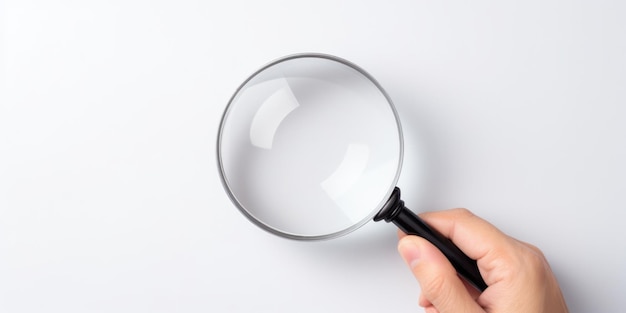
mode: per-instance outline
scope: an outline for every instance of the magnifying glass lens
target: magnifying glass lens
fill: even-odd
[[[368,74],[347,61],[323,56],[295,56],[277,61],[259,70],[242,85],[230,101],[222,121],[218,145],[218,156],[223,180],[233,201],[246,216],[265,229],[283,236],[300,239],[315,239],[339,236],[355,229],[370,220],[388,199],[397,181],[402,161],[402,136],[397,115],[386,94]]]

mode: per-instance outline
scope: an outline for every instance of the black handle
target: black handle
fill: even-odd
[[[390,198],[385,205],[374,218],[374,221],[379,221],[384,219],[387,222],[391,222],[407,234],[416,235],[424,238],[433,244],[444,254],[454,267],[459,275],[461,276],[477,289],[482,292],[488,287],[480,275],[476,261],[470,258],[466,255],[447,238],[437,231],[432,228],[414,213],[404,206],[404,202],[400,198],[400,189],[396,186]]]

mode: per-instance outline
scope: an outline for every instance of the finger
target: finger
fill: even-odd
[[[464,279],[461,279],[461,281],[473,300],[477,300],[481,294],[481,292],[479,291],[468,282]],[[424,294],[420,294],[419,301],[419,305],[425,308],[433,305],[425,298]]]
[[[459,312],[483,312],[481,308],[474,300],[467,290],[453,267],[441,252],[429,242],[422,238],[415,236],[406,236],[399,241],[398,248],[399,252],[405,261],[410,267],[414,275],[420,283],[423,297],[419,305],[431,303],[440,313]]]
[[[506,278],[507,272],[506,268],[502,268],[502,263],[513,262],[515,257],[519,252],[520,243],[503,233],[494,226],[488,222],[475,215],[466,209],[453,209],[451,210],[425,213],[420,215],[426,222],[445,236],[449,238],[469,257],[476,260],[481,275],[488,286],[492,285]]]
[[[453,209],[444,211],[424,213],[420,215],[426,222],[451,240],[467,255],[471,258],[477,260],[483,259],[487,254],[492,252],[507,248],[511,245],[511,238],[504,234],[494,226],[488,222],[475,215],[466,209]]]

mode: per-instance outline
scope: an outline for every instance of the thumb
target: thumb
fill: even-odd
[[[473,299],[461,280],[457,275],[456,271],[443,254],[434,246],[423,238],[409,235],[401,238],[398,244],[398,250],[400,254],[410,268],[420,284],[422,292],[420,299],[420,305],[427,307],[433,305],[439,313],[459,312],[484,312],[480,306]]]

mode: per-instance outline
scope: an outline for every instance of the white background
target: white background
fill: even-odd
[[[247,221],[228,200],[218,177],[214,150],[219,118],[233,91],[254,70],[277,57],[298,52],[326,52],[351,60],[376,77],[397,105],[405,133],[406,156],[400,183],[407,205],[417,211],[466,206],[515,237],[536,244],[544,251],[559,279],[572,312],[621,312],[625,306],[626,212],[626,2],[537,0],[525,1],[150,1],[0,1],[0,312],[422,312],[417,305],[419,287],[396,253],[395,228],[374,222],[339,240],[312,243],[291,241],[266,234]]]

